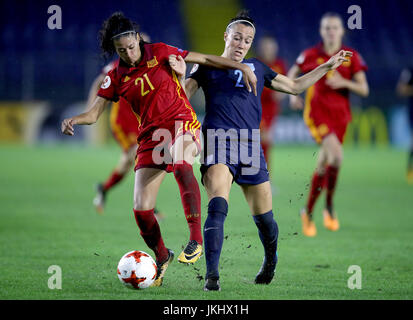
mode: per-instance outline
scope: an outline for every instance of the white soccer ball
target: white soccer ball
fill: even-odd
[[[143,289],[149,287],[154,281],[156,277],[157,271],[157,267],[152,257],[148,254],[142,251],[135,250],[127,253],[121,258],[118,264],[117,270],[117,274],[119,279],[123,284],[129,288],[139,289]]]

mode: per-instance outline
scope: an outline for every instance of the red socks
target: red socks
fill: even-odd
[[[107,191],[115,185],[124,178],[124,174],[119,174],[118,172],[114,171],[113,171],[111,175],[103,185],[103,188],[105,192]]]
[[[179,187],[183,208],[190,232],[190,240],[194,240],[201,244],[202,244],[201,217],[201,199],[199,187],[198,183],[194,175],[192,165],[188,164],[187,162],[183,161],[183,162],[174,164],[174,175]]]
[[[308,215],[312,213],[315,203],[321,192],[324,187],[326,190],[326,206],[329,211],[333,211],[333,197],[336,186],[339,169],[340,168],[330,165],[326,167],[325,175],[319,175],[316,171],[314,174],[312,179],[310,192],[306,207]]]
[[[154,215],[154,209],[149,210],[134,210],[135,219],[140,229],[140,233],[148,247],[154,251],[157,261],[161,262],[166,260],[169,254],[164,244],[161,234],[160,228],[158,223]]]
[[[329,165],[331,166],[327,166],[326,171],[325,177],[326,181],[325,185],[326,189],[326,206],[328,210],[332,213],[333,207],[333,197],[336,186],[339,169],[340,168],[336,167]]]
[[[324,176],[325,175],[320,175],[316,172],[315,172],[312,179],[310,192],[309,195],[306,207],[307,213],[308,214],[310,215],[312,213],[315,203],[321,192],[323,188]]]

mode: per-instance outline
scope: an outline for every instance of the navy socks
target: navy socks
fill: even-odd
[[[218,265],[224,238],[224,222],[226,218],[228,210],[228,203],[223,197],[215,197],[208,203],[208,215],[204,225],[204,246],[206,258],[207,271],[206,272],[206,278],[219,278]]]
[[[266,258],[268,262],[276,264],[277,262],[277,254],[278,230],[278,226],[276,222],[273,217],[273,213],[272,210],[264,214],[258,215],[253,216],[254,221],[258,229],[259,236],[264,247],[265,254],[265,258]]]

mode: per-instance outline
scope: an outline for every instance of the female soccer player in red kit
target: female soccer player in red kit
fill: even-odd
[[[62,121],[62,132],[69,135],[74,135],[74,125],[94,124],[109,103],[123,97],[129,102],[140,125],[137,154],[135,164],[134,215],[144,241],[155,253],[158,270],[154,285],[160,286],[169,263],[173,260],[173,251],[165,247],[158,224],[154,215],[154,209],[159,188],[167,172],[173,172],[179,187],[183,207],[190,231],[190,241],[178,258],[181,263],[192,263],[198,260],[202,253],[201,215],[199,186],[193,173],[192,164],[196,155],[200,152],[199,137],[200,124],[182,88],[176,75],[169,66],[169,55],[181,56],[188,62],[223,68],[242,70],[244,80],[247,87],[256,93],[256,78],[253,72],[246,66],[221,57],[185,51],[162,43],[149,44],[142,42],[136,24],[120,13],[115,13],[105,21],[100,32],[101,47],[104,53],[112,55],[116,52],[120,57],[118,66],[111,70],[105,78],[90,111]]]
[[[339,51],[343,49],[354,53],[349,62],[345,62],[337,69],[329,72],[318,82],[308,89],[305,101],[304,120],[316,142],[320,145],[317,166],[312,178],[310,191],[307,203],[301,212],[302,225],[304,235],[311,237],[316,235],[316,228],[312,218],[314,205],[323,188],[326,188],[326,204],[323,212],[324,226],[331,231],[338,231],[339,223],[333,205],[333,197],[343,156],[342,145],[347,126],[351,119],[351,111],[349,101],[349,93],[351,92],[363,97],[368,96],[369,89],[365,73],[367,67],[357,50],[342,45],[344,33],[343,21],[337,13],[327,13],[321,17],[320,27],[321,43],[302,52],[297,59],[295,64],[288,73],[288,77],[295,78],[301,73],[307,73],[323,63]],[[302,108],[302,102],[299,97],[291,97],[290,101],[294,109]]]
[[[270,156],[271,148],[273,144],[271,136],[271,129],[280,111],[280,102],[283,96],[281,92],[274,91],[268,88],[264,88],[261,98],[262,108],[262,119],[260,124],[261,138],[261,144],[269,172],[271,163]],[[278,56],[278,43],[272,36],[266,35],[259,39],[257,47],[257,58],[266,64],[274,71],[279,74],[285,75],[286,73],[285,61]]]

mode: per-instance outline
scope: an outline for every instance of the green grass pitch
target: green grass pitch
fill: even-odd
[[[316,147],[277,147],[273,150],[272,175],[277,191],[273,201],[273,210],[279,225],[279,262],[275,280],[268,286],[254,286],[253,281],[262,261],[263,252],[257,231],[239,187],[234,184],[230,199],[228,216],[225,226],[225,238],[221,261],[221,292],[202,292],[205,263],[204,257],[193,266],[182,265],[175,260],[169,267],[162,287],[137,291],[125,288],[117,279],[116,266],[121,256],[128,251],[136,249],[150,252],[139,235],[132,212],[133,174],[110,193],[104,215],[97,215],[92,205],[95,183],[106,178],[117,161],[120,150],[114,145],[98,148],[71,145],[30,147],[2,145],[0,149],[0,299],[251,299],[413,299],[413,187],[405,182],[405,153],[391,149],[368,149],[346,148],[335,201],[342,228],[336,234],[323,229],[321,212],[324,202],[324,196],[318,201],[315,212],[318,235],[313,240],[302,236],[298,212],[306,200],[309,180],[316,162]],[[166,245],[179,254],[189,237],[177,186],[172,175],[168,175],[159,193],[158,207],[167,215],[161,226]],[[62,289],[48,289],[48,267],[56,264],[62,268]],[[359,265],[362,271],[362,289],[349,290],[347,283],[350,276],[347,268],[352,265]],[[205,222],[207,202],[204,189],[201,185],[203,216]],[[199,171],[196,166],[195,171],[199,179]]]

